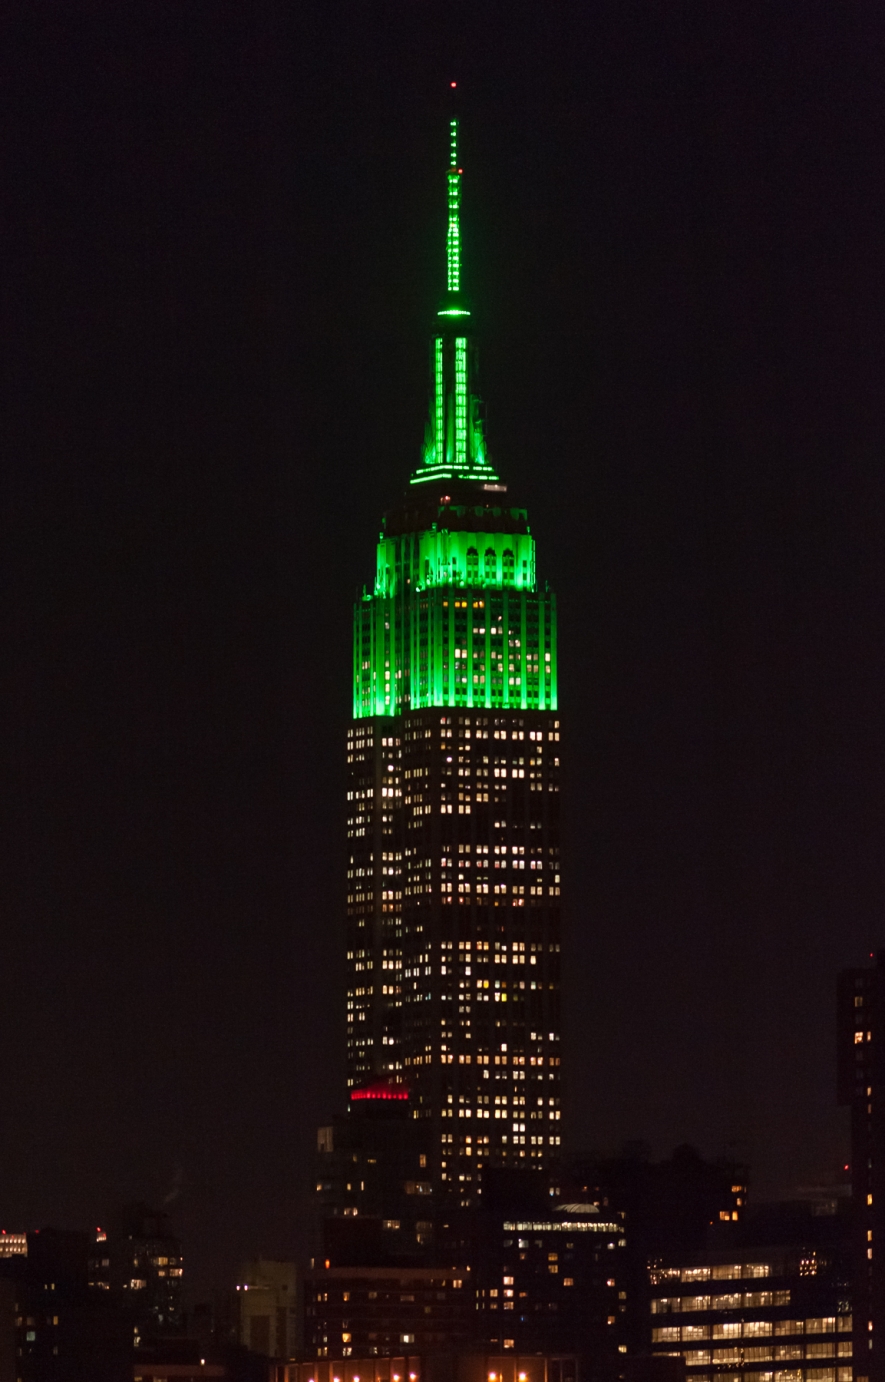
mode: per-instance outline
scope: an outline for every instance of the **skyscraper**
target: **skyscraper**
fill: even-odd
[[[409,1086],[413,1117],[426,1121],[430,1177],[436,1193],[467,1206],[476,1200],[483,1163],[544,1168],[560,1149],[560,914],[559,815],[560,724],[557,706],[557,640],[555,594],[537,578],[535,545],[524,508],[515,505],[489,458],[474,380],[475,357],[469,308],[462,289],[461,188],[457,119],[450,121],[445,287],[434,325],[430,356],[430,406],[423,451],[401,502],[384,517],[373,586],[355,604],[353,720],[347,736],[348,786],[347,1031],[349,1088],[355,1091],[382,1078]]]

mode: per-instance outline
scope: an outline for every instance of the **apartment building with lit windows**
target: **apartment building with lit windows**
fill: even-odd
[[[402,501],[385,516],[378,544],[375,579],[355,607],[353,721],[348,731],[347,1058],[350,1091],[383,1076],[402,1081],[410,1091],[413,1116],[428,1125],[429,1177],[436,1193],[466,1207],[476,1201],[482,1165],[545,1167],[561,1150],[559,737],[556,596],[537,576],[536,550],[526,511],[509,497],[488,456],[478,398],[473,389],[474,355],[469,308],[462,293],[458,121],[450,122],[446,287],[431,343],[430,411],[422,457]]]
[[[4,1236],[7,1241],[0,1256],[0,1376],[6,1382],[65,1382],[69,1379],[87,1379],[91,1382],[132,1382],[135,1356],[132,1319],[107,1292],[95,1290],[90,1277],[91,1234],[84,1232],[46,1228]]]

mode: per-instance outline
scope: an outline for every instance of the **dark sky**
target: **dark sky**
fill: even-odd
[[[494,459],[532,515],[542,570],[560,594],[566,831],[566,1134],[575,1151],[646,1138],[661,1155],[683,1140],[750,1158],[757,1195],[777,1195],[826,1172],[845,1153],[845,1118],[834,1106],[834,975],[884,942],[883,329],[885,322],[885,17],[880,3],[475,3],[69,2],[6,8],[0,26],[0,290],[2,296],[3,704],[0,1220],[7,1226],[98,1224],[125,1198],[170,1199],[197,1289],[228,1279],[241,1255],[300,1245],[314,1126],[340,1106],[343,1063],[343,740],[349,710],[351,597],[371,573],[378,522],[417,460],[426,409],[427,332],[442,274],[445,89],[454,75],[463,89],[466,275],[482,332],[482,383]]]

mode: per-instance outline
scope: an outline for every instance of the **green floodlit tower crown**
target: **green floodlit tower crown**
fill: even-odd
[[[457,117],[449,121],[449,165],[446,175],[447,216],[445,294],[436,315],[431,354],[430,412],[421,462],[411,479],[403,505],[387,515],[378,544],[374,589],[357,603],[354,634],[354,717],[389,716],[436,706],[515,710],[556,710],[557,704],[555,595],[537,582],[535,544],[524,509],[507,507],[506,490],[488,460],[478,401],[472,391],[473,353],[469,311],[462,289],[461,190]],[[487,610],[488,618],[466,620],[466,609]]]

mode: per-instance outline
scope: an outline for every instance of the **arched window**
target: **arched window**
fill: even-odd
[[[484,555],[485,579],[490,582],[494,582],[497,572],[497,563],[495,550],[491,548],[487,548]]]
[[[468,584],[474,584],[478,581],[479,571],[479,559],[478,552],[476,548],[471,547],[467,549],[466,560],[467,580]]]
[[[509,549],[505,549],[502,558],[502,568],[503,576],[505,580],[514,578],[515,566],[515,557],[513,551]]]

